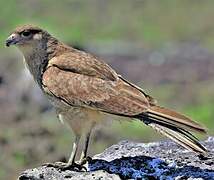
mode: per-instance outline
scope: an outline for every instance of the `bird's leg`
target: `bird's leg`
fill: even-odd
[[[91,158],[87,157],[87,152],[89,144],[91,132],[92,131],[92,127],[88,133],[86,133],[84,143],[83,149],[81,153],[80,159],[78,163],[80,165],[82,165],[86,163],[86,162]]]
[[[78,148],[80,137],[79,135],[76,135],[75,140],[73,144],[72,150],[68,163],[58,162],[54,163],[50,164],[52,163],[44,164],[49,167],[53,167],[63,170],[71,169],[78,170],[80,170],[84,168],[80,165],[75,163],[75,159]]]
[[[78,134],[75,138],[75,140],[73,144],[72,151],[67,164],[69,166],[75,163],[75,159],[78,148],[80,137]]]

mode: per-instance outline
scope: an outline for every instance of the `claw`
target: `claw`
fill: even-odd
[[[62,162],[56,162],[52,163],[44,163],[43,166],[50,167],[58,168],[59,167],[63,167],[67,165],[66,163]]]
[[[46,163],[42,165],[48,167],[53,167],[59,170],[64,171],[68,170],[72,170],[76,171],[81,172],[87,171],[87,168],[84,166],[80,164],[75,163],[71,164],[69,164],[61,162],[57,162],[53,163]]]
[[[82,166],[86,164],[86,163],[90,163],[92,160],[92,158],[88,156],[88,157],[82,159],[77,163]]]

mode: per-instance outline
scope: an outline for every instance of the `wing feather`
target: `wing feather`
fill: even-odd
[[[117,74],[113,69],[101,60],[96,57],[84,52],[73,49],[73,51],[68,52],[56,57],[52,58],[49,62],[49,66],[55,66],[61,69],[77,73],[95,77],[100,78],[106,80],[110,80],[114,81],[118,79]]]
[[[49,66],[43,75],[43,84],[51,93],[58,97],[60,97],[70,104],[77,106],[85,106],[98,109],[102,111],[114,114],[122,115],[131,116],[138,114],[147,110],[149,103],[144,95],[139,91],[136,88],[132,87],[120,80],[115,81],[107,80],[95,77],[63,70],[55,66]]]

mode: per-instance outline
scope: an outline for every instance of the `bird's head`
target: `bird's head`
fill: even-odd
[[[51,36],[48,32],[38,27],[31,25],[22,25],[24,26],[20,26],[15,29],[6,40],[6,46],[8,47],[12,45],[15,45],[23,53],[25,57],[30,56],[37,54],[41,55],[41,52],[45,52],[47,48],[47,43],[50,39],[54,40],[52,39],[57,40]]]
[[[6,46],[8,46],[15,45],[19,47],[23,47],[31,45],[36,45],[47,36],[48,33],[40,28],[39,28],[35,26],[29,25],[25,25],[23,26],[17,27],[10,35],[7,39],[6,42]]]

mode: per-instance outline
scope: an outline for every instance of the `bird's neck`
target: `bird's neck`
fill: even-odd
[[[34,44],[28,44],[19,46],[19,48],[22,52],[24,56],[25,63],[30,72],[33,76],[34,80],[38,83],[41,88],[42,84],[42,75],[47,65],[49,59],[49,55],[50,55],[54,52],[50,46],[48,45],[50,44],[47,39],[44,43],[44,41],[38,42]],[[53,40],[51,41],[53,42]],[[55,43],[51,43],[53,44]],[[57,44],[56,42],[55,44]]]
[[[24,56],[27,67],[33,76],[35,80],[36,80],[40,87],[42,87],[42,77],[43,73],[45,70],[49,60],[53,58],[54,57],[56,57],[67,51],[70,51],[71,49],[70,47],[60,42],[56,39],[53,37],[48,37],[47,39],[40,42],[38,42],[35,44],[28,45],[19,47],[21,50]]]

